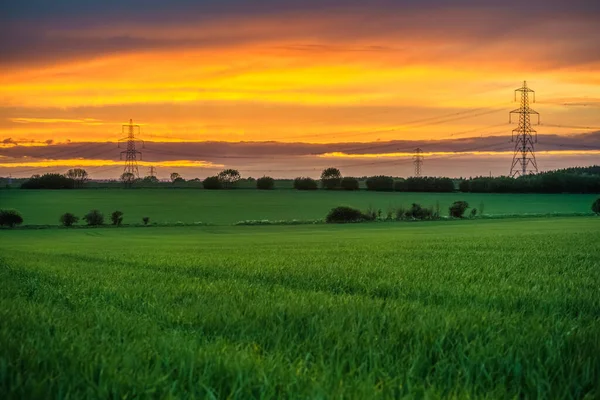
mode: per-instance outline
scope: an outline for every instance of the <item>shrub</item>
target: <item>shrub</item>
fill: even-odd
[[[73,214],[71,213],[65,213],[60,217],[60,221],[63,226],[69,227],[78,222],[79,218]]]
[[[222,185],[221,181],[218,176],[211,176],[213,177],[208,177],[203,180],[202,182],[204,189],[209,189],[213,190],[222,189]]]
[[[264,190],[270,190],[274,189],[275,180],[272,177],[264,176],[256,180],[257,189]]]
[[[473,208],[470,213],[470,218],[475,218],[477,215],[478,210],[475,208]]]
[[[463,216],[466,210],[469,206],[467,202],[463,201],[455,201],[449,208],[449,213],[451,217],[458,218],[463,218]]]
[[[351,207],[343,206],[339,206],[330,210],[326,217],[326,223],[338,223],[359,222],[367,219],[360,210]]]
[[[598,198],[592,205],[592,210],[595,214],[600,215],[600,198]]]
[[[100,211],[96,210],[92,210],[87,214],[82,218],[84,219],[89,226],[95,226],[102,225],[104,222],[104,217],[102,213]]]
[[[378,210],[373,207],[370,205],[367,209],[363,214],[363,218],[369,221],[374,221],[381,215],[381,211],[380,209]]]
[[[308,177],[299,177],[294,179],[294,183],[293,185],[294,189],[301,190],[317,190],[318,186],[317,182],[313,179]]]
[[[321,183],[323,188],[329,190],[338,188],[340,186],[342,178],[340,170],[336,168],[331,167],[326,169],[322,171],[321,178]]]
[[[21,215],[17,210],[9,209],[0,210],[0,226],[7,226],[11,228],[17,225],[21,225],[23,223],[23,219]]]
[[[387,176],[371,176],[366,181],[367,190],[376,191],[394,191],[394,178]]]
[[[148,225],[150,219],[148,218],[150,217],[143,217],[142,220],[144,224],[144,225]]]
[[[119,211],[114,211],[111,215],[111,220],[113,225],[120,226],[123,220],[123,212]]]
[[[359,183],[358,179],[350,177],[343,177],[341,181],[340,185],[343,190],[353,191],[355,190],[359,190]]]
[[[480,202],[479,206],[479,210],[478,210],[480,215],[483,215],[484,214],[485,206],[483,202],[484,201]]]
[[[419,220],[429,220],[437,218],[433,208],[423,208],[420,204],[414,203],[410,207],[405,213],[406,218],[410,219]]]
[[[23,189],[73,189],[75,186],[75,180],[64,176],[64,175],[53,173],[49,174],[45,174],[41,176],[32,176],[32,178],[22,184],[21,187]]]

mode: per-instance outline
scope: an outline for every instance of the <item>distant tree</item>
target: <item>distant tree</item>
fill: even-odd
[[[23,219],[21,215],[17,210],[9,209],[0,210],[0,226],[7,226],[11,228],[15,226],[23,223]]]
[[[265,176],[256,180],[257,188],[257,189],[262,190],[270,190],[274,188],[275,180],[271,177]]]
[[[79,218],[73,214],[71,213],[65,213],[60,217],[60,221],[63,226],[69,227],[78,222]]]
[[[144,225],[148,225],[150,218],[148,217],[143,217],[142,220],[144,224]]]
[[[341,179],[340,187],[344,190],[352,191],[357,190],[359,190],[359,183],[358,179],[351,177],[345,177]]]
[[[121,182],[129,186],[129,185],[133,184],[135,180],[135,176],[133,173],[129,172],[124,172],[120,177]]]
[[[102,213],[100,211],[96,210],[92,210],[86,214],[83,218],[89,226],[95,226],[102,225],[104,222],[104,217]]]
[[[123,220],[123,212],[119,211],[114,211],[111,215],[111,220],[113,225],[118,226],[120,226]]]
[[[88,179],[88,174],[86,170],[79,168],[74,168],[76,169],[71,169],[67,171],[66,176],[68,178],[73,179],[75,183],[75,187],[79,188],[83,187],[85,183]]]
[[[340,170],[336,168],[330,167],[322,171],[321,178],[321,184],[323,188],[328,190],[335,189],[339,187],[342,179],[342,176]]]
[[[221,181],[218,176],[211,176],[213,177],[208,177],[203,180],[202,183],[204,189],[209,189],[213,190],[222,189],[222,185]]]
[[[462,218],[466,210],[469,206],[468,202],[462,201],[455,201],[449,208],[449,213],[451,217],[458,218]]]
[[[75,186],[75,181],[61,174],[52,173],[50,174],[45,174],[41,176],[32,176],[32,178],[22,184],[21,187],[23,189],[73,189]]]
[[[311,178],[307,177],[299,177],[294,179],[293,187],[297,190],[317,190],[318,186],[317,181]]]
[[[222,184],[224,188],[230,188],[234,187],[237,182],[241,179],[241,176],[238,170],[232,169],[225,169],[218,174],[218,177]]]
[[[595,200],[595,201],[592,205],[592,210],[595,214],[600,215],[600,198],[599,198]]]
[[[394,179],[389,176],[371,176],[366,181],[367,190],[376,191],[394,191]]]
[[[180,174],[176,172],[174,172],[170,174],[170,178],[171,182],[175,182],[176,180],[181,178]]]
[[[145,183],[158,183],[159,181],[157,177],[155,176],[147,176],[142,179],[142,181]]]

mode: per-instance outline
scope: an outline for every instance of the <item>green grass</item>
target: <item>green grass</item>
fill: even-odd
[[[0,230],[0,399],[60,398],[359,398],[599,398],[600,390],[600,220],[596,217],[571,218],[461,221],[402,224],[170,228],[142,229],[28,230]]]
[[[112,211],[119,210],[124,212],[124,223],[141,223],[141,219],[146,216],[150,217],[151,222],[164,223],[184,222],[191,223],[200,221],[214,224],[227,225],[244,220],[307,220],[322,219],[332,207],[346,205],[365,209],[370,206],[381,209],[384,215],[388,208],[402,205],[408,208],[413,201],[426,206],[434,206],[438,201],[444,216],[451,202],[465,199],[472,207],[479,208],[483,201],[486,214],[535,214],[591,212],[591,205],[598,195],[481,194],[445,193],[399,193],[353,192],[332,192],[328,191],[304,192],[289,190],[264,191],[248,190],[214,191],[186,189],[92,190],[56,191],[16,190],[0,190],[0,208],[17,208],[22,214],[26,224],[42,225],[58,223],[59,216],[66,212],[71,212],[81,217],[94,207],[100,210],[108,217]]]

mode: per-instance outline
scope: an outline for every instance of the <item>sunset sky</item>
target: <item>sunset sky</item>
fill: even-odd
[[[115,141],[123,137],[121,126],[131,119],[142,127],[140,138],[146,142],[140,172],[145,175],[150,164],[157,166],[161,179],[178,170],[185,178],[209,176],[224,167],[238,168],[246,176],[269,174],[276,177],[317,176],[323,166],[339,166],[346,175],[386,174],[400,176],[411,175],[411,150],[420,145],[426,153],[424,172],[429,175],[466,176],[484,174],[507,175],[512,157],[508,112],[518,107],[512,94],[525,80],[536,92],[537,102],[531,106],[541,113],[538,165],[543,170],[578,165],[600,164],[600,2],[593,0],[549,1],[422,0],[370,1],[289,0],[145,1],[26,0],[1,2],[0,9],[0,176],[23,177],[46,172],[63,172],[72,167],[84,166],[94,178],[117,177],[123,171]]]

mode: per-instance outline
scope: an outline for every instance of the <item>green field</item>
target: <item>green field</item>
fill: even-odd
[[[211,227],[91,229],[0,230],[0,399],[64,398],[396,398],[600,398],[600,219],[591,217],[570,218],[458,221],[403,224],[370,224],[269,227]],[[45,214],[63,212],[67,196],[78,195],[78,206],[65,207],[78,211],[127,198],[127,205],[148,196],[143,203],[166,202],[171,195],[200,210],[221,194],[177,192],[163,194],[120,192],[107,194],[83,191],[50,193],[41,210],[34,211],[33,193],[11,195],[10,204],[44,222]],[[320,205],[318,211],[304,205],[296,217],[320,216],[337,197],[325,192],[320,203],[301,193],[282,193],[276,195]],[[250,217],[243,212],[246,193],[234,194],[242,209],[218,223]],[[379,197],[383,204],[393,197],[357,193],[353,199],[363,205]],[[499,201],[495,211],[490,200],[490,213],[524,205]],[[249,208],[253,212],[268,211],[268,204]],[[185,206],[173,201],[172,212]]]
[[[112,211],[119,210],[124,212],[124,223],[140,223],[145,216],[158,223],[172,223],[180,221],[185,223],[202,222],[224,225],[244,220],[268,219],[273,220],[308,219],[322,219],[333,206],[347,205],[365,209],[370,206],[380,209],[385,214],[387,209],[402,205],[408,208],[413,201],[427,207],[439,202],[443,215],[447,215],[448,206],[456,200],[467,200],[472,207],[479,208],[483,202],[485,214],[534,214],[591,212],[591,204],[598,195],[557,194],[553,195],[531,194],[477,194],[455,193],[424,193],[338,192],[325,191],[307,192],[287,190],[264,191],[248,190],[215,191],[190,189],[84,190],[16,190],[0,190],[0,208],[17,208],[22,214],[26,224],[57,224],[61,213],[70,212],[81,217],[90,210],[96,208],[108,216]]]

